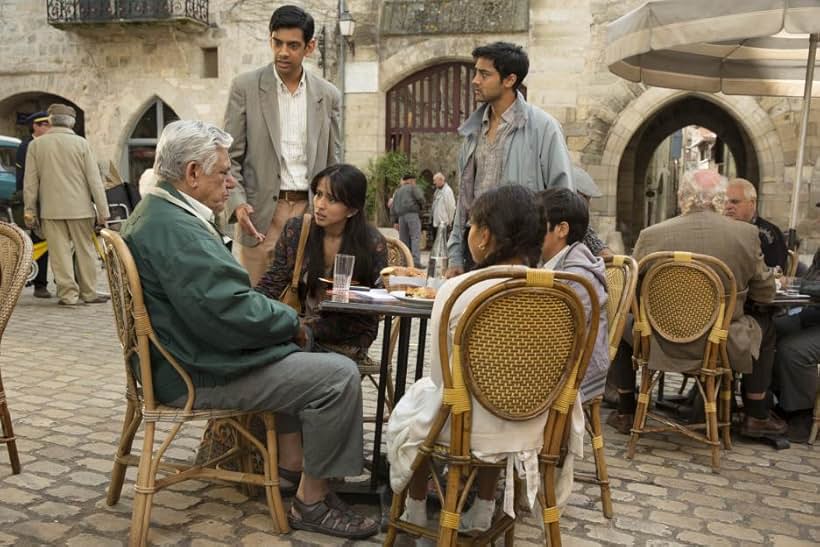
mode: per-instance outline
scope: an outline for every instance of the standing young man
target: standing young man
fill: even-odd
[[[546,112],[526,102],[518,90],[529,70],[528,56],[522,47],[503,41],[473,49],[472,55],[475,61],[475,76],[472,81],[476,101],[483,103],[458,129],[464,140],[458,159],[459,192],[452,233],[448,242],[449,277],[470,269],[472,262],[465,244],[470,208],[474,199],[491,188],[506,184],[517,184],[525,186],[536,192],[550,188],[573,188],[570,158],[560,124]]]
[[[303,61],[316,47],[313,18],[298,6],[284,5],[273,12],[269,25],[273,63],[239,76],[232,83],[225,119],[225,130],[235,138],[230,148],[232,171],[238,186],[232,191],[227,211],[230,221],[238,223],[236,240],[240,246],[240,261],[249,273],[252,285],[256,284],[269,266],[271,254],[286,220],[305,213],[309,202],[309,184],[313,176],[327,166],[338,163],[340,154],[340,132],[339,119],[341,95],[332,84],[304,69]]]

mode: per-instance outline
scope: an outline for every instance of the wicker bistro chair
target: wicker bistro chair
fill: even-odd
[[[637,282],[637,262],[631,257],[623,254],[605,258],[608,299],[607,303],[609,358],[614,360],[632,303]],[[611,519],[613,515],[611,493],[605,457],[603,433],[601,422],[600,409],[603,397],[599,396],[584,403],[583,408],[586,419],[586,427],[591,439],[596,471],[594,476],[576,471],[576,477],[580,480],[596,483],[600,486],[602,509],[604,516]]]
[[[32,253],[32,242],[23,231],[14,225],[0,221],[0,341],[21,293],[30,269]],[[0,444],[6,444],[13,474],[20,474],[21,468],[10,413],[6,399],[1,376],[0,377],[0,425],[2,425],[2,436],[0,436]]]
[[[718,472],[720,463],[719,431],[726,449],[731,448],[730,419],[732,393],[732,374],[727,351],[727,338],[736,303],[736,287],[734,275],[722,261],[710,256],[685,252],[657,252],[644,257],[638,264],[642,277],[633,306],[633,314],[637,318],[633,332],[633,364],[641,370],[640,392],[631,436],[626,456],[631,459],[634,455],[639,435],[650,432],[677,431],[710,446],[712,470]],[[649,411],[651,389],[661,371],[648,368],[651,335],[669,344],[688,344],[705,338],[703,352],[699,367],[689,371],[671,371],[691,374],[704,400],[705,423],[686,426]],[[661,423],[661,427],[646,427],[647,417]]]
[[[550,410],[544,430],[544,442],[539,461],[542,484],[538,496],[545,525],[545,539],[553,546],[561,544],[554,475],[561,451],[569,416],[594,345],[598,324],[599,304],[591,284],[583,277],[567,272],[501,266],[484,269],[464,280],[444,304],[437,341],[442,361],[443,402],[433,425],[412,465],[414,471],[429,465],[442,508],[438,529],[425,529],[400,520],[407,493],[407,489],[394,495],[385,545],[392,546],[399,530],[437,540],[439,546],[487,544],[504,534],[505,545],[512,545],[514,538],[514,521],[505,514],[496,517],[489,530],[477,536],[458,535],[460,515],[477,472],[480,467],[504,467],[504,462],[493,464],[479,460],[471,452],[472,405],[477,403],[496,416],[511,421],[528,420]],[[448,348],[448,327],[453,306],[460,295],[476,284],[489,279],[499,279],[498,283],[486,289],[472,301],[458,322],[453,339],[452,349]],[[588,328],[582,304],[574,291],[564,281],[576,281],[589,292],[592,310]],[[448,464],[448,479],[444,493],[434,470],[433,460]],[[438,437],[448,419],[450,423],[450,436],[445,446]]]
[[[248,429],[252,413],[236,410],[194,410],[195,390],[190,377],[179,363],[165,350],[153,330],[145,305],[139,275],[129,249],[117,232],[103,229],[102,237],[116,325],[125,360],[127,409],[122,434],[117,451],[107,498],[108,506],[119,501],[127,466],[138,465],[129,545],[146,545],[147,540],[153,496],[159,490],[176,483],[192,479],[216,479],[264,487],[275,533],[285,533],[289,531],[285,510],[279,491],[275,421],[272,413],[257,413],[265,420],[266,444],[257,440]],[[198,465],[167,463],[161,461],[166,450],[185,422],[216,420],[216,427],[230,427],[239,433],[239,445],[216,458]],[[152,344],[171,364],[187,386],[188,395],[184,408],[166,407],[154,400],[150,351]],[[251,461],[249,456],[251,445],[261,453],[264,461],[264,475],[208,467],[238,457],[243,469],[249,470]],[[145,427],[143,449],[140,456],[130,455],[133,439],[142,421]],[[171,424],[170,431],[159,447],[155,447],[155,435],[159,422]],[[140,383],[130,364],[134,355],[138,357]],[[160,470],[167,475],[158,477]]]
[[[783,274],[788,277],[793,278],[797,275],[797,270],[799,263],[799,256],[796,251],[792,250],[787,250],[788,254],[786,262],[786,270]]]

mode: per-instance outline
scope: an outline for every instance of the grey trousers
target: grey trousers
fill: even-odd
[[[361,382],[356,363],[339,354],[296,352],[273,364],[259,368],[222,386],[197,389],[195,408],[238,408],[244,410],[267,410],[277,413],[277,424],[282,424],[282,432],[298,430],[288,427],[298,420],[303,436],[305,472],[315,478],[328,478],[361,475],[363,460],[363,438]],[[172,404],[180,406],[185,403],[183,397]]]
[[[410,248],[415,267],[421,268],[420,255],[420,247],[421,225],[420,218],[418,213],[407,213],[399,217],[399,234],[400,240]]]
[[[777,393],[780,406],[788,412],[810,409],[814,407],[817,390],[818,374],[817,368],[820,363],[820,325],[801,328],[800,317],[795,315],[776,318],[775,322],[778,337],[773,378],[773,390]]]

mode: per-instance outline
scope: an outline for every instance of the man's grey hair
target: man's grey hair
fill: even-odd
[[[756,189],[753,184],[749,181],[745,179],[741,178],[736,178],[729,181],[728,186],[738,186],[742,189],[743,193],[744,199],[749,200],[757,200],[757,193]]]
[[[53,114],[48,117],[51,127],[65,127],[71,129],[75,126],[76,121],[75,117],[67,115],[59,114]]]
[[[722,214],[724,208],[727,184],[727,178],[714,171],[708,170],[685,171],[678,190],[678,202],[682,214],[687,214],[691,211],[700,210],[711,210]]]
[[[209,123],[196,120],[180,120],[168,124],[164,129],[157,144],[155,162],[153,168],[155,173],[160,180],[166,180],[170,182],[180,181],[184,179],[187,166],[191,161],[201,165],[206,174],[210,174],[218,158],[217,151],[221,148],[227,150],[233,141],[231,135],[219,128]]]

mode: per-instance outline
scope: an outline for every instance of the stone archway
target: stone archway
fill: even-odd
[[[638,233],[647,223],[644,213],[648,196],[655,194],[647,189],[647,171],[654,152],[664,139],[679,129],[692,125],[703,127],[715,133],[728,147],[736,165],[737,175],[755,182],[759,181],[759,167],[756,153],[747,133],[731,115],[715,103],[700,97],[685,96],[667,105],[648,118],[635,132],[623,152],[618,171],[616,223],[627,246],[633,245]],[[673,195],[667,197],[675,202]]]
[[[783,179],[784,164],[780,138],[770,118],[755,100],[749,97],[701,94],[658,88],[648,88],[622,108],[609,129],[600,165],[586,166],[608,198],[606,205],[605,220],[611,230],[616,227],[616,218],[629,215],[627,227],[635,220],[641,222],[644,215],[635,215],[634,210],[643,207],[642,201],[635,205],[635,192],[643,193],[643,178],[637,179],[638,151],[643,146],[650,156],[657,144],[676,129],[690,124],[709,125],[732,135],[730,149],[735,157],[743,156],[743,172],[761,186]],[[631,226],[623,236],[628,250],[641,226]],[[692,121],[688,121],[683,111],[687,105],[696,111],[690,114]],[[710,113],[718,117],[720,121],[706,119]],[[629,183],[623,180],[628,175]],[[626,228],[621,224],[618,229]]]
[[[25,118],[34,112],[47,110],[48,106],[54,103],[66,104],[74,108],[77,114],[74,130],[78,135],[85,136],[85,114],[82,108],[69,99],[50,93],[35,91],[14,94],[0,101],[0,134],[21,138],[28,137],[29,131],[25,125]]]

